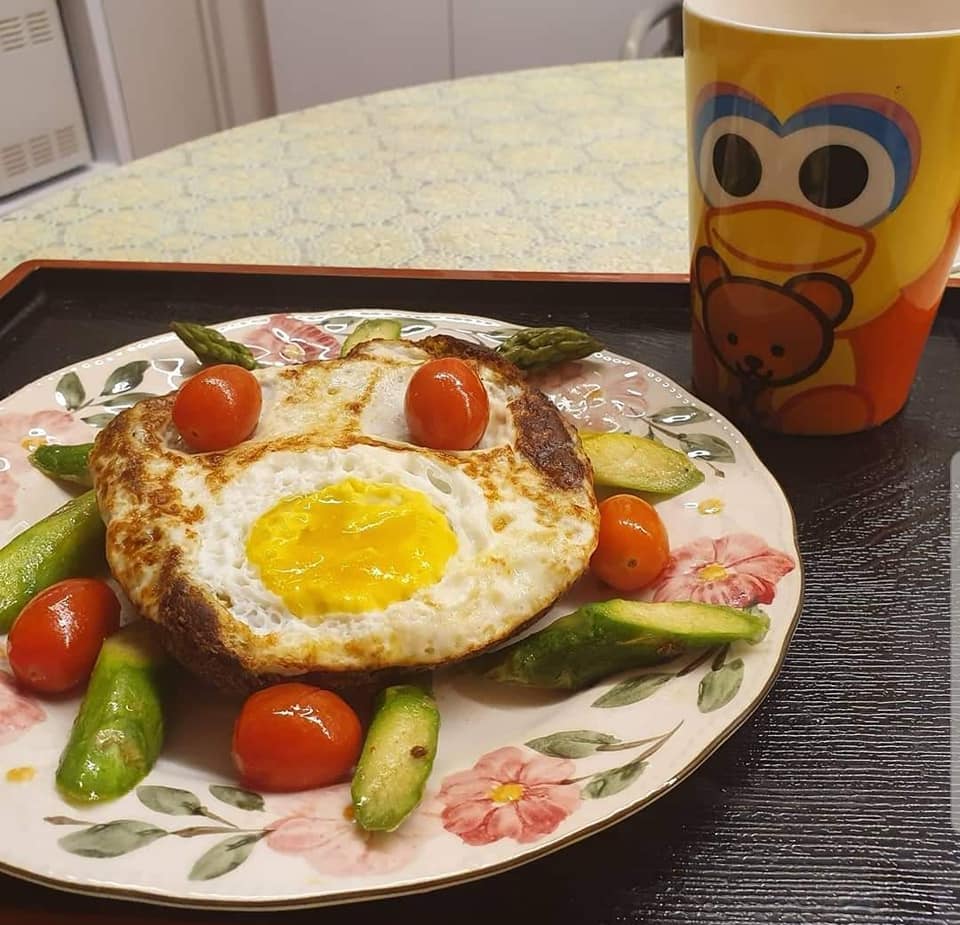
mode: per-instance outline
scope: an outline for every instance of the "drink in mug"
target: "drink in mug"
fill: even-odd
[[[960,3],[921,0],[685,0],[684,21],[690,184],[692,331],[695,390],[712,405],[742,422],[795,434],[851,433],[884,423],[904,406],[960,240]]]

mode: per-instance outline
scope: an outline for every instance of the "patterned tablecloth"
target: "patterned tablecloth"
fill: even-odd
[[[600,63],[511,73],[422,86],[348,100],[261,121],[177,147],[98,176],[0,220],[0,273],[34,257],[444,268],[684,272],[687,267],[687,219],[682,61],[662,60]]]

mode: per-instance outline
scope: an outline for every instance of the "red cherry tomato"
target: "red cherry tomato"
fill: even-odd
[[[119,629],[121,605],[112,589],[100,579],[74,578],[59,582],[38,593],[22,609],[8,633],[7,654],[11,669],[21,684],[34,691],[53,694],[69,691],[90,677],[104,639]]]
[[[241,443],[253,433],[259,420],[262,403],[261,387],[256,377],[249,371],[239,366],[223,364],[205,368],[182,384],[176,396],[172,411],[173,421],[185,442],[194,450],[204,452],[223,450]]]
[[[345,779],[358,759],[362,745],[362,727],[354,710],[334,692],[291,681],[253,693],[246,701],[234,725],[232,753],[234,762],[244,782],[255,789],[267,791],[293,791],[317,788]]]
[[[652,583],[663,569],[669,557],[669,543],[666,529],[654,508],[643,499],[630,495],[623,494],[609,497],[599,505],[600,521],[598,545],[591,558],[590,567],[596,576],[617,590],[626,592],[637,591]]]
[[[408,385],[405,400],[405,417],[412,440],[419,445],[435,449],[462,450],[473,448],[483,436],[489,420],[489,401],[485,387],[476,372],[462,359],[448,357],[425,362],[413,375]]]

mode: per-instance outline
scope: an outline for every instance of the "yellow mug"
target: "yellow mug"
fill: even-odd
[[[904,406],[960,240],[960,0],[685,0],[684,26],[689,166],[694,389],[718,409],[746,423],[794,434],[850,433],[879,425]]]

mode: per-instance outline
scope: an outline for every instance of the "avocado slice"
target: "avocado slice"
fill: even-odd
[[[724,606],[693,602],[648,602],[624,600],[611,600],[587,605],[559,619],[547,627],[481,660],[481,668],[486,677],[500,682],[544,688],[576,690],[617,672],[667,661],[686,651],[741,640],[756,643],[763,639],[769,626],[767,615]]]
[[[352,783],[351,790],[355,819],[362,828],[373,831],[391,831],[397,828],[421,800],[436,754],[440,722],[439,712],[433,696],[416,685],[397,685],[385,689],[379,696]]]
[[[346,356],[359,344],[376,339],[396,340],[400,338],[402,327],[400,322],[394,319],[368,319],[360,322],[344,341],[341,347],[341,356]]]
[[[650,438],[622,433],[581,434],[583,447],[593,466],[595,485],[666,495],[675,495],[694,488],[704,480],[704,475],[686,455]]]
[[[83,577],[102,573],[105,567],[105,527],[99,513],[95,493],[91,490],[71,500],[15,537],[0,550],[0,633],[7,632],[22,608],[35,594],[58,581],[72,577]]]
[[[142,620],[128,625],[104,641],[68,742],[62,754],[56,776],[57,788],[66,799],[78,803],[91,803],[120,797],[139,783],[152,768],[159,754],[164,734],[160,676],[168,660],[149,625]]]

